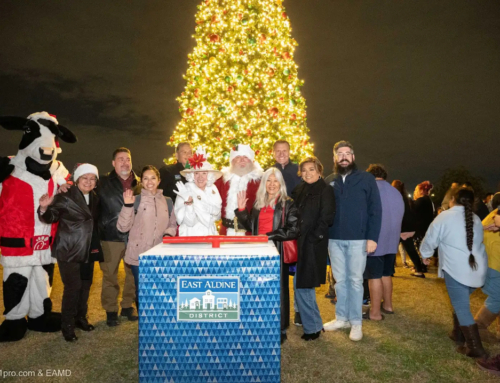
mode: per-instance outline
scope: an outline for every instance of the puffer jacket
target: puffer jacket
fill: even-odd
[[[124,205],[118,217],[117,226],[118,231],[122,233],[129,233],[128,243],[124,260],[127,264],[137,266],[139,265],[139,255],[162,242],[163,235],[175,236],[177,228],[175,213],[173,210],[169,216],[168,205],[161,189],[157,190],[156,194],[153,195],[150,191],[143,189],[141,192],[141,200],[136,214],[133,205]]]

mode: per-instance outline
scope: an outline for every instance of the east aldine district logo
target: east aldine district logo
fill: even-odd
[[[177,296],[177,321],[193,321],[197,322],[206,321],[222,322],[229,321],[240,321],[240,302],[239,277],[178,277]]]

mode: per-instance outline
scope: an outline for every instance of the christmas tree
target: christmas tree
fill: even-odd
[[[206,147],[211,156],[211,162],[220,167],[227,165],[231,148],[240,143],[250,144],[256,153],[256,160],[265,168],[274,163],[272,152],[273,143],[279,139],[286,139],[291,145],[291,161],[299,161],[313,152],[313,145],[309,142],[308,129],[306,123],[306,105],[301,93],[303,82],[298,77],[298,68],[294,60],[294,50],[298,44],[291,36],[290,21],[281,0],[205,0],[198,7],[195,38],[197,42],[194,52],[189,55],[188,70],[184,77],[187,82],[184,92],[177,99],[180,105],[179,110],[182,117],[168,144],[175,147],[179,142],[188,141],[195,147],[200,145]]]

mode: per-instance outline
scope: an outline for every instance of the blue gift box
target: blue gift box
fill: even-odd
[[[211,382],[227,383],[246,382],[280,382],[280,256],[271,242],[266,244],[229,244],[213,249],[208,244],[161,244],[140,256],[139,313],[139,376],[141,382]]]

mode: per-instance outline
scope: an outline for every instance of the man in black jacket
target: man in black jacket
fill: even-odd
[[[100,198],[101,213],[99,223],[101,242],[104,260],[100,265],[103,274],[101,299],[103,307],[107,314],[107,326],[118,326],[118,297],[120,289],[117,276],[120,263],[124,256],[126,247],[125,243],[126,235],[117,230],[117,219],[124,203],[123,198],[123,192],[128,189],[133,189],[135,195],[140,193],[140,180],[132,170],[131,152],[124,147],[114,150],[112,163],[114,170],[101,178],[97,192]],[[126,273],[121,302],[121,316],[126,317],[130,320],[137,320],[138,318],[132,306],[135,299],[135,285],[133,275],[130,267],[124,263],[125,273]]]
[[[287,191],[287,195],[291,196],[293,189],[303,181],[298,175],[298,165],[290,161],[290,144],[285,140],[279,140],[274,143],[273,148],[273,153],[276,163],[272,166],[279,169],[283,176],[286,185]]]
[[[160,179],[159,189],[163,189],[163,195],[171,198],[175,204],[175,202],[177,195],[174,190],[178,181],[187,182],[185,178],[180,173],[185,167],[188,160],[192,155],[192,148],[190,142],[182,142],[177,145],[175,154],[177,161],[176,163],[164,166],[159,169],[160,175]]]

